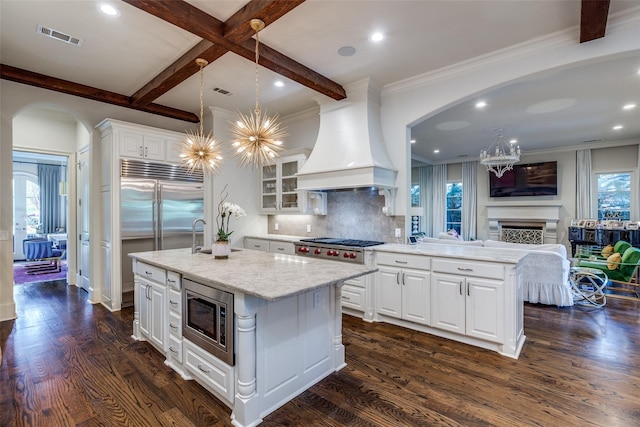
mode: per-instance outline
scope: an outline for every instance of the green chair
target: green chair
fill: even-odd
[[[602,247],[592,248],[587,250],[583,247],[581,247],[576,255],[576,258],[583,259],[589,259],[593,260],[594,256],[596,260],[603,260],[607,259],[601,255]],[[619,240],[621,241],[616,242],[613,248],[613,253],[619,253],[622,255],[628,248],[632,247],[631,244],[623,240]]]
[[[618,268],[610,270],[607,266],[608,262],[604,259],[600,260],[580,260],[578,266],[598,269],[606,273],[609,279],[606,289],[610,291],[609,296],[613,297],[630,298],[636,300],[640,297],[638,290],[639,284],[640,256],[640,248],[629,247],[622,254],[622,258],[620,263],[616,263]],[[618,295],[616,292],[632,294],[631,298],[625,295]]]

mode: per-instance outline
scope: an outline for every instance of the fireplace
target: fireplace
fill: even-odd
[[[489,239],[494,240],[500,240],[515,243],[526,243],[543,244],[557,243],[557,227],[560,217],[560,205],[499,205],[487,206],[487,216],[489,223]]]

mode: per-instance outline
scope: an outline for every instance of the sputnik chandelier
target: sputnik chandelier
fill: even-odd
[[[483,148],[480,153],[480,163],[486,167],[488,172],[493,172],[499,179],[506,172],[513,168],[513,164],[519,161],[521,152],[520,148],[516,142],[510,143],[505,142],[502,134],[500,132],[495,141],[487,148]]]
[[[205,59],[197,58],[195,62],[200,68],[200,123],[198,132],[186,131],[186,136],[182,143],[182,147],[180,156],[184,164],[188,169],[189,175],[199,168],[214,175],[221,165],[223,159],[220,144],[216,141],[211,132],[205,135],[203,128],[203,68],[209,64]]]
[[[255,167],[271,163],[273,159],[279,156],[279,152],[283,147],[282,140],[287,134],[278,121],[278,114],[270,118],[265,114],[261,114],[258,100],[259,88],[259,72],[258,68],[259,56],[259,33],[265,26],[264,21],[257,19],[251,19],[250,24],[256,35],[255,54],[255,110],[247,116],[239,112],[239,118],[235,123],[231,122],[231,131],[234,141],[232,145],[235,149],[234,156],[240,156],[240,165],[244,167],[250,164]]]

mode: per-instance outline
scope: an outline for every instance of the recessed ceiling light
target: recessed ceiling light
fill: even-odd
[[[376,32],[372,34],[370,38],[372,41],[377,42],[381,41],[385,38],[384,37],[383,33],[379,32]]]
[[[279,81],[275,81],[274,84],[277,87],[282,87],[284,86],[284,82],[277,80]]]
[[[615,130],[619,130],[623,129],[624,126],[622,125],[616,125],[611,129]]]
[[[635,108],[636,106],[636,104],[632,103],[628,104],[627,104],[623,106],[623,110],[630,110]]]
[[[436,154],[437,154],[441,151],[438,149],[434,149],[433,153],[434,152]]]
[[[354,47],[350,46],[344,46],[340,48],[337,51],[340,56],[347,57],[352,56],[356,53],[356,49]]]
[[[99,4],[99,10],[103,13],[110,16],[119,16],[120,12],[118,12],[120,11],[110,4],[103,3],[105,4]]]
[[[414,144],[412,143],[416,143],[416,140],[415,139],[411,139],[410,142],[410,143]]]
[[[480,101],[475,104],[475,107],[480,109],[486,107],[487,103],[484,101]]]
[[[515,144],[519,141],[516,139],[512,139],[508,142],[511,144]]]

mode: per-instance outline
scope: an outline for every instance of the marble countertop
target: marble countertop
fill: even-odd
[[[216,259],[210,254],[191,254],[191,248],[131,253],[129,256],[143,262],[180,273],[184,276],[204,284],[223,286],[232,291],[238,291],[271,301],[303,293],[377,271],[376,267],[370,267],[360,264],[355,264],[272,253],[247,249],[234,251],[228,259]]]
[[[428,244],[422,243],[415,245],[393,244],[379,245],[371,248],[377,252],[390,252],[443,257],[450,258],[515,264],[519,263],[529,252],[525,250],[497,248],[476,246],[453,245],[439,244]]]
[[[273,241],[292,242],[296,242],[300,240],[306,238],[310,238],[303,236],[285,235],[275,234],[264,234],[260,235],[245,235],[245,238],[251,238],[268,240]]]

